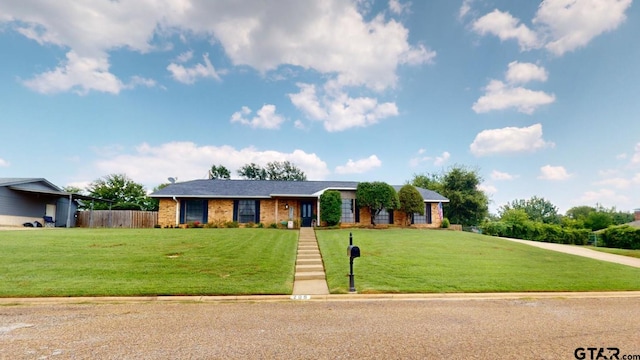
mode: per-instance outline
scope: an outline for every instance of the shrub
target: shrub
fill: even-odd
[[[622,225],[624,226],[608,227],[602,234],[604,246],[609,247],[625,249],[640,249],[640,229],[633,228],[627,225]]]
[[[446,218],[443,218],[441,225],[442,228],[449,228],[450,224],[449,219],[445,217]]]
[[[239,228],[239,223],[236,221],[228,221],[224,223],[224,227],[229,228]]]
[[[342,208],[341,210],[342,202],[340,192],[336,190],[329,190],[320,195],[320,207],[321,221],[326,222],[328,226],[333,226],[339,223],[341,219],[342,213]]]
[[[276,223],[271,223],[270,225],[269,223],[269,228],[273,229],[277,229],[278,228],[278,224]]]

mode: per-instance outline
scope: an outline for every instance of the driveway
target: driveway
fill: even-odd
[[[137,302],[85,304],[39,304],[6,306],[0,307],[0,359],[305,359],[574,359],[577,348],[619,348],[620,356],[640,354],[640,299],[638,295],[627,297],[573,298],[470,299],[453,297],[449,299],[225,302],[195,303],[165,302]]]
[[[640,268],[640,258],[636,258],[602,252],[579,246],[560,244],[516,239],[500,237],[502,239],[550,250],[580,256],[586,257],[598,260],[611,262],[625,265]]]

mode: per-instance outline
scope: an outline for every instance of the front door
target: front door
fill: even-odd
[[[313,203],[311,202],[302,202],[301,205],[301,227],[309,227],[312,225],[313,213]]]

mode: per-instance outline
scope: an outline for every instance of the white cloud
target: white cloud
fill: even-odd
[[[151,188],[167,181],[167,177],[172,176],[181,179],[191,179],[206,178],[208,169],[214,164],[223,165],[229,169],[233,178],[237,178],[236,170],[248,163],[255,163],[263,166],[272,161],[290,161],[302,170],[310,180],[323,180],[329,173],[327,164],[314,153],[307,153],[301,150],[295,150],[289,153],[269,150],[259,150],[253,147],[239,149],[229,146],[214,146],[210,145],[200,146],[191,142],[172,142],[154,146],[144,143],[140,145],[133,151],[123,151],[98,161],[94,164],[96,178],[102,174],[119,173],[125,173],[135,181]]]
[[[631,184],[632,180],[630,180],[625,178],[617,177],[613,177],[615,178],[610,178],[598,181],[594,183],[595,185],[619,188],[619,189],[623,189],[628,188]]]
[[[368,97],[364,97],[352,98],[342,91],[333,89],[326,91],[322,98],[318,98],[315,85],[307,84],[298,84],[300,92],[293,94],[289,94],[290,101],[310,119],[316,121],[321,121],[327,131],[333,132],[346,130],[355,127],[366,127],[375,124],[384,119],[393,116],[397,116],[399,112],[395,103],[391,102],[379,103],[377,99]]]
[[[10,165],[10,163],[8,161],[1,158],[0,159],[0,167],[9,167]]]
[[[518,175],[513,175],[506,172],[501,172],[497,170],[493,170],[491,174],[491,179],[501,181],[508,181],[513,180],[519,177]]]
[[[548,41],[545,47],[551,52],[557,55],[561,55],[565,53],[587,45],[593,38],[605,32],[616,29],[626,19],[625,12],[630,6],[633,0],[545,0],[540,5],[532,23],[540,26],[540,32],[548,35]]]
[[[463,0],[461,7],[459,8],[458,17],[461,20],[467,16],[471,10],[471,5],[474,0]]]
[[[252,111],[244,105],[241,110],[233,114],[230,121],[233,123],[238,122],[244,125],[248,125],[253,128],[276,129],[286,120],[281,115],[276,114],[276,106],[271,104],[266,104],[259,110],[258,110],[255,117],[248,119],[246,116],[250,115]]]
[[[167,70],[171,73],[173,78],[177,81],[187,84],[193,84],[200,78],[211,78],[220,81],[220,77],[211,63],[208,54],[203,55],[204,64],[200,63],[188,68],[182,65],[176,63],[172,63],[167,66]]]
[[[367,172],[382,165],[382,163],[376,155],[372,155],[367,158],[354,161],[350,158],[345,165],[337,166],[335,170],[336,174],[358,174]]]
[[[487,194],[494,194],[498,192],[497,188],[494,186],[490,184],[482,183],[477,186],[477,189],[482,191],[486,193]]]
[[[432,162],[436,166],[442,166],[451,158],[451,154],[447,151],[442,152],[442,154],[438,156],[432,156],[426,155],[427,151],[423,148],[421,148],[414,157],[410,159],[409,164],[412,167],[416,167],[423,163]]]
[[[566,169],[562,166],[556,166],[546,165],[540,168],[540,174],[537,179],[560,181],[565,180],[571,177],[572,175],[568,173]]]
[[[115,75],[109,72],[109,63],[106,57],[85,57],[79,56],[75,51],[71,51],[66,54],[66,60],[62,62],[56,69],[42,73],[29,80],[23,81],[24,85],[33,90],[38,92],[47,94],[70,91],[72,90],[79,94],[85,94],[92,90],[97,91],[118,94],[125,86]]]
[[[370,89],[381,90],[396,86],[398,66],[431,63],[437,54],[422,44],[409,44],[409,30],[398,20],[385,18],[384,12],[371,16],[365,14],[360,1],[326,0],[289,0],[256,2],[252,0],[219,1],[125,1],[75,2],[71,4],[33,0],[0,2],[0,22],[7,23],[9,28],[43,45],[52,45],[67,49],[81,59],[91,59],[100,62],[100,66],[93,65],[92,70],[102,76],[78,77],[71,87],[68,79],[59,84],[61,75],[69,76],[72,70],[62,65],[57,72],[35,75],[40,84],[30,84],[33,89],[49,89],[70,90],[76,87],[84,91],[97,91],[115,93],[122,87],[116,74],[109,73],[108,53],[117,49],[144,53],[172,48],[165,43],[175,37],[187,42],[192,38],[210,38],[215,44],[219,44],[233,65],[245,65],[264,73],[286,64],[324,74],[341,86],[364,86]],[[195,75],[189,75],[189,70],[215,77],[206,64],[192,68],[181,68],[175,62],[170,71],[179,79],[191,81]],[[186,61],[189,53],[182,53],[176,60]],[[392,1],[391,7],[401,3]]]
[[[605,207],[617,205],[617,206],[624,205],[632,205],[630,200],[627,196],[618,194],[614,191],[609,189],[601,189],[597,190],[593,190],[584,192],[580,197],[571,202],[578,205],[591,204],[599,204]]]
[[[190,50],[183,53],[182,53],[176,57],[175,62],[181,63],[185,63],[192,59],[193,57],[193,51]]]
[[[553,142],[547,142],[542,137],[542,124],[535,124],[529,127],[520,128],[514,127],[508,127],[500,129],[482,130],[476,137],[470,147],[471,152],[476,156],[484,156],[498,154],[505,154],[527,152],[533,152],[544,148],[556,146]]]
[[[542,91],[536,91],[520,87],[511,86],[497,80],[491,80],[485,89],[486,93],[482,96],[473,104],[472,109],[477,113],[484,113],[495,110],[502,110],[510,108],[516,108],[519,112],[527,114],[532,114],[538,107],[555,102],[555,95],[546,93]]]
[[[450,153],[445,151],[439,156],[437,156],[434,162],[434,165],[439,166],[440,166],[446,163],[449,159],[451,155],[450,154]]]
[[[543,68],[531,63],[521,63],[517,61],[509,63],[508,68],[506,75],[506,79],[509,83],[516,84],[522,84],[527,83],[534,80],[543,82],[547,81],[548,77],[547,71]]]
[[[503,12],[496,9],[492,12],[483,16],[475,21],[472,25],[472,29],[481,35],[492,34],[499,37],[502,41],[512,39],[517,39],[521,50],[528,50],[540,47],[540,42],[536,33],[528,28],[526,25],[520,23],[520,20],[514,17],[507,12]]]
[[[389,0],[389,9],[390,9],[392,13],[399,15],[409,11],[411,4],[410,2],[402,3],[398,0]]]
[[[544,47],[550,52],[559,56],[576,49],[585,46],[594,38],[606,32],[614,30],[626,19],[625,12],[630,6],[633,0],[543,0],[540,4],[532,22],[535,27],[531,29],[510,14],[496,9],[473,22],[472,29],[480,35],[491,34],[497,36],[502,40],[515,39],[523,51]],[[465,0],[459,14],[466,14],[470,9]]]

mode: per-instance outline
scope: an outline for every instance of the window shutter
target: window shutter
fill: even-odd
[[[203,217],[202,222],[203,224],[208,223],[208,200],[206,199],[203,200]]]
[[[239,202],[238,200],[234,200],[233,205],[233,216],[232,221],[237,222],[238,220],[238,212]]]
[[[389,210],[389,224],[393,224],[394,222],[394,212],[393,210]]]
[[[260,223],[260,200],[255,200],[255,223]]]
[[[355,203],[354,214],[355,212],[355,223],[360,223],[360,209],[358,206],[357,200],[352,200],[352,204]]]
[[[179,220],[180,224],[184,224],[185,223],[186,209],[186,202],[185,200],[181,200],[180,203],[180,213]]]

